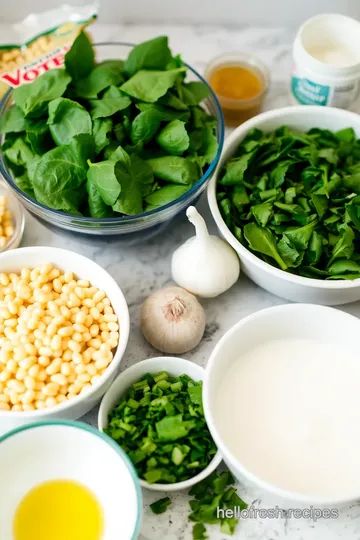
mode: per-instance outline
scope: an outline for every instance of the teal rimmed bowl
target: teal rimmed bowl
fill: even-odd
[[[0,539],[13,539],[12,529],[15,512],[23,497],[32,489],[40,484],[53,480],[68,480],[76,482],[89,489],[97,500],[103,511],[104,531],[101,540],[137,540],[140,529],[142,510],[142,497],[139,482],[134,468],[125,453],[109,437],[88,425],[71,421],[55,421],[34,423],[14,430],[0,437]],[[41,513],[38,524],[41,526]],[[66,519],[66,509],[63,518]]]

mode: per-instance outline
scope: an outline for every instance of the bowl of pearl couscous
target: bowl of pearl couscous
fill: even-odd
[[[111,276],[92,260],[71,251],[48,247],[28,247],[0,253],[0,434],[18,426],[39,420],[59,418],[76,419],[88,412],[100,399],[116,376],[127,345],[129,334],[129,313],[125,298],[120,288]]]

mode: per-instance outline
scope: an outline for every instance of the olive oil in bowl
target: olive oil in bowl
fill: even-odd
[[[104,524],[103,511],[98,501],[92,492],[80,483],[68,480],[52,480],[36,486],[26,494],[16,509],[13,526],[13,534],[14,540],[99,540],[103,539]]]

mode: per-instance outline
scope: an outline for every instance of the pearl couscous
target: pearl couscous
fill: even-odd
[[[14,233],[14,225],[12,212],[9,210],[7,197],[3,195],[0,195],[0,250],[5,247]]]
[[[89,281],[76,278],[72,272],[62,272],[50,264],[46,264],[33,268],[23,268],[20,273],[0,273],[0,411],[25,411],[48,408],[71,399],[90,388],[106,370],[113,358],[113,353],[119,343],[119,328],[118,319],[104,291],[92,286]]]

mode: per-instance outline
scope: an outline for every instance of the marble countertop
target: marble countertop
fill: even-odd
[[[171,283],[170,260],[173,250],[193,233],[192,226],[184,221],[171,227],[160,237],[156,237],[143,245],[124,245],[110,239],[105,242],[92,244],[84,237],[80,239],[54,233],[28,215],[22,246],[41,245],[62,247],[82,253],[104,267],[117,280],[125,295],[130,309],[131,331],[128,347],[122,363],[123,369],[140,360],[159,354],[143,340],[139,327],[139,311],[141,303],[151,292]],[[291,61],[291,45],[296,29],[242,27],[238,28],[161,26],[103,25],[96,23],[91,29],[96,41],[124,41],[137,42],[162,34],[169,35],[173,50],[181,53],[184,59],[202,73],[208,61],[218,54],[235,50],[251,52],[259,56],[270,68],[271,78],[271,88],[266,101],[266,109],[290,105],[288,90]],[[360,540],[360,503],[340,510],[339,519],[313,521],[302,519],[249,519],[241,521],[233,538],[252,540]],[[229,291],[218,298],[203,302],[207,318],[207,324],[204,339],[198,348],[184,357],[204,366],[215,344],[228,329],[241,318],[258,310],[286,302],[259,288],[242,275],[239,282]],[[149,503],[160,498],[161,494],[144,491],[144,513],[141,540],[154,540],[161,538],[168,540],[191,540],[191,525],[187,519],[189,510],[187,493],[180,492],[171,497],[173,503],[165,514],[156,517],[149,509]],[[258,507],[266,507],[264,500],[240,485],[238,493],[249,503],[253,502]],[[204,197],[198,206],[209,224],[211,230],[216,231]],[[208,532],[211,540],[224,540],[229,537],[219,533],[218,526],[208,526]],[[343,307],[345,311],[360,316],[360,302]],[[96,425],[97,411],[93,410],[82,420]]]

